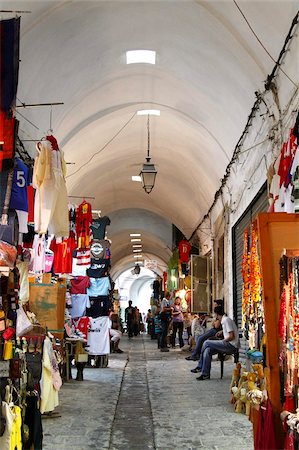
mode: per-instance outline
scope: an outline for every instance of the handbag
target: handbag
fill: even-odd
[[[11,340],[7,340],[6,342],[5,340],[4,346],[3,359],[7,361],[8,360],[12,359],[13,355],[13,342]]]
[[[13,327],[9,327],[3,332],[2,337],[7,341],[11,339],[12,339],[15,334],[15,329]]]
[[[32,330],[33,326],[32,322],[28,319],[28,317],[26,313],[21,305],[19,305],[19,309],[17,310],[17,314],[16,333],[17,337],[27,335],[25,334]]]

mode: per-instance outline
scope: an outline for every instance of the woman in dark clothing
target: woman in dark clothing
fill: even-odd
[[[184,345],[183,338],[183,331],[184,319],[182,310],[181,305],[181,301],[180,297],[176,297],[175,300],[173,307],[172,316],[173,329],[172,340],[172,345],[173,349],[175,347],[175,343],[177,331],[178,331],[179,343],[181,349]]]

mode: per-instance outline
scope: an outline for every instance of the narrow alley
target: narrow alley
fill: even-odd
[[[197,450],[252,450],[252,426],[245,415],[235,413],[229,401],[229,387],[233,365],[230,361],[225,362],[224,379],[220,380],[220,362],[213,361],[211,379],[201,382],[189,371],[195,364],[185,360],[186,353],[176,349],[166,353],[157,352],[156,343],[144,334],[131,340],[123,339],[122,347],[125,352],[121,355],[115,354],[109,355],[109,367],[104,369],[84,369],[84,382],[72,380],[64,384],[61,393],[61,402],[58,410],[61,417],[43,420],[44,432],[44,449],[49,450],[85,450],[89,449],[130,450]]]

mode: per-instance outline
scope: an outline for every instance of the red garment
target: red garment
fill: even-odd
[[[275,429],[274,416],[270,400],[267,400],[266,404],[260,406],[258,419],[257,430],[256,435],[254,441],[254,450],[278,450],[279,446],[276,441]]]
[[[76,259],[77,257],[77,265],[80,266],[87,266],[89,267],[91,263],[91,258],[90,247],[87,247],[85,248],[77,251]]]
[[[284,445],[284,450],[293,450],[295,449],[294,445],[295,443],[294,436],[294,432],[292,431],[288,431],[285,438]]]
[[[167,273],[165,270],[163,273],[163,291],[166,292],[167,290]]]
[[[75,326],[77,330],[81,331],[84,335],[84,338],[87,340],[88,331],[90,327],[90,318],[88,317],[81,317]]]
[[[180,262],[187,263],[189,260],[189,255],[192,247],[188,241],[186,240],[181,240],[179,244],[179,250]]]
[[[57,244],[55,238],[51,243],[50,248],[54,253],[54,273],[72,273],[72,267],[73,253],[76,247],[76,241],[74,237],[74,233],[71,233],[69,238],[64,240],[60,243]]]
[[[34,224],[34,189],[32,185],[31,185],[27,187],[28,203],[28,224]]]
[[[50,136],[46,136],[46,140],[48,140],[51,144],[53,150],[59,151],[59,149],[58,144],[56,138],[52,135],[48,135]]]
[[[296,408],[295,407],[295,400],[293,395],[287,395],[285,399],[285,401],[282,409],[286,411],[288,411],[292,413],[295,413]]]
[[[84,200],[78,207],[76,213],[76,229],[78,244],[78,249],[83,249],[89,246],[90,242],[90,237],[91,233],[90,230],[90,226],[92,222],[92,211],[91,204]]]
[[[280,177],[280,188],[283,184],[286,188],[288,186],[291,180],[290,171],[295,153],[297,148],[296,137],[292,133],[292,129],[290,136],[287,142],[283,144],[281,152],[281,157],[279,166],[278,170],[278,174]]]
[[[15,118],[7,118],[5,111],[0,111],[0,141],[2,149],[0,152],[0,172],[2,169],[2,164],[4,159],[9,159],[13,158],[15,151],[15,131],[17,123],[18,123]]]
[[[70,293],[73,294],[86,294],[86,291],[87,289],[90,285],[90,281],[89,277],[85,276],[79,276],[71,280],[71,286]]]

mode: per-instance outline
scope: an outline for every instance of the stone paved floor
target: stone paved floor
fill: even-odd
[[[101,369],[84,369],[84,382],[72,380],[63,385],[60,395],[60,405],[57,409],[62,417],[48,419],[44,418],[44,450],[86,450],[90,449],[127,450],[253,450],[251,425],[244,415],[236,414],[230,404],[228,391],[233,364],[226,361],[224,379],[220,380],[220,367],[218,362],[213,362],[212,367],[211,380],[200,382],[190,370],[195,364],[184,359],[189,354],[176,349],[166,353],[159,352],[156,348],[156,341],[152,341],[146,336],[139,336],[129,341],[125,335],[121,346],[126,353],[109,355],[109,368]]]

